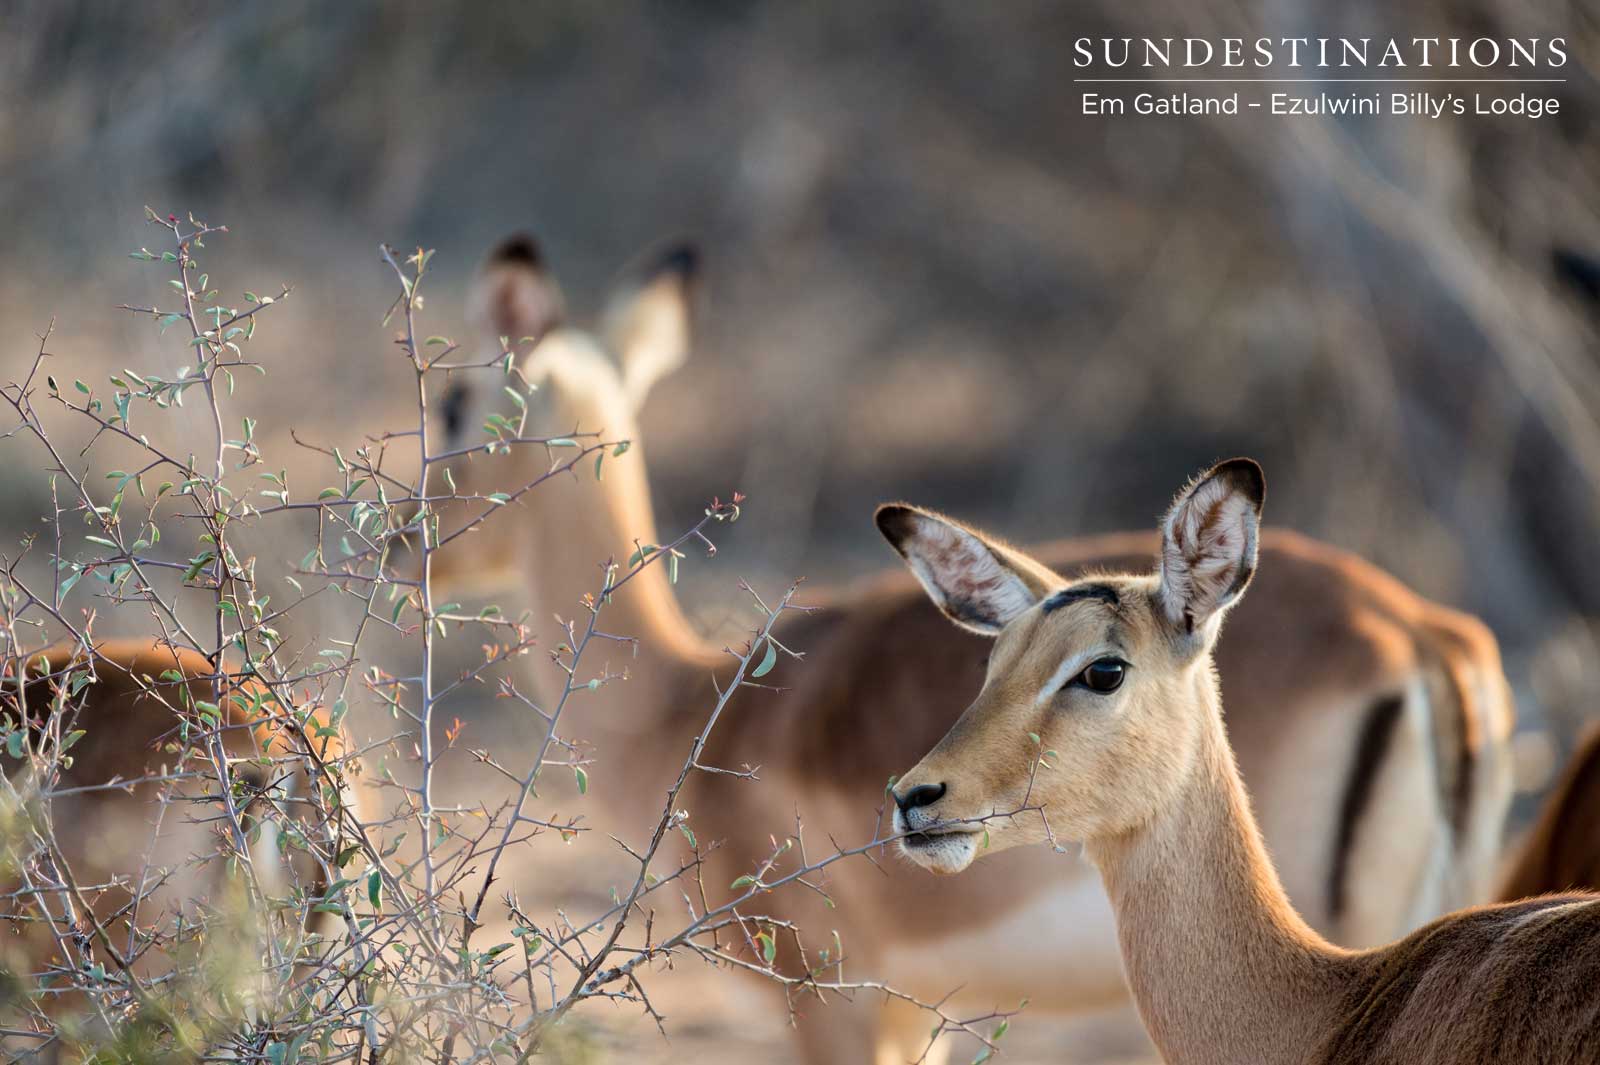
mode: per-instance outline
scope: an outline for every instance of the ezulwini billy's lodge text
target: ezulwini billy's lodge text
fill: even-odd
[[[1137,93],[1131,96],[1085,92],[1082,98],[1082,114],[1096,116],[1144,115],[1161,116],[1204,115],[1234,115],[1256,111],[1288,116],[1413,116],[1433,118],[1471,115],[1540,118],[1559,114],[1560,100],[1555,96],[1533,93],[1382,92],[1306,93],[1271,91],[1251,100],[1239,92],[1205,93]]]

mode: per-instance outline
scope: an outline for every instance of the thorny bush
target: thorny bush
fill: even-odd
[[[824,952],[797,978],[772,965],[779,936],[799,933],[761,915],[759,897],[883,845],[882,837],[778,873],[778,857],[801,841],[778,826],[774,853],[719,906],[696,905],[703,848],[676,800],[733,692],[768,671],[781,646],[768,633],[794,604],[795,586],[769,602],[741,583],[763,619],[729,658],[692,750],[662,753],[682,766],[643,847],[628,849],[634,879],[587,920],[528,912],[511,892],[492,897],[503,856],[584,832],[581,822],[545,817],[537,805],[539,774],[558,765],[587,787],[586,761],[564,731],[568,702],[592,686],[579,667],[606,604],[646,567],[679,558],[737,515],[742,498],[713,502],[683,535],[606,566],[553,656],[568,680],[551,705],[538,705],[503,678],[493,683],[539,721],[545,741],[507,803],[467,810],[441,805],[433,775],[460,730],[437,715],[441,699],[525,654],[534,644],[527,618],[435,602],[427,560],[444,538],[435,512],[444,501],[477,500],[486,520],[549,477],[598,475],[628,447],[581,426],[543,427],[501,418],[484,427],[483,451],[540,448],[549,463],[534,481],[506,493],[466,497],[449,480],[429,417],[429,387],[440,375],[470,367],[453,341],[418,333],[431,252],[380,252],[399,292],[384,318],[415,386],[415,425],[345,442],[294,439],[326,465],[328,483],[306,490],[260,451],[260,423],[237,412],[264,365],[248,353],[261,324],[292,292],[227,298],[196,257],[227,228],[146,210],[160,243],[131,257],[167,273],[160,305],[132,306],[185,354],[180,369],[128,369],[94,384],[61,373],[45,331],[21,378],[7,385],[9,461],[44,470],[54,507],[0,572],[0,1052],[29,1060],[316,1062],[511,1062],[570,1044],[562,1019],[590,998],[634,1003],[660,1022],[640,980],[643,968],[684,954],[767,976],[796,1000],[862,993],[907,997],[878,983],[845,981],[838,957]],[[960,1029],[982,1040],[986,1058],[1009,1021],[1004,1011],[964,1020],[934,1003],[929,1036]],[[284,634],[332,596],[355,604],[348,630],[292,641]],[[446,680],[435,670],[440,641],[468,631],[486,647],[482,662]],[[348,708],[363,698],[395,725],[385,736],[357,736]],[[139,641],[101,641],[96,619],[112,612],[148,634]],[[293,563],[290,574],[261,576],[247,545],[269,544]],[[75,452],[48,429],[46,416],[79,422],[90,442]],[[405,636],[406,666],[389,670],[376,663],[383,634]],[[507,340],[495,360],[514,396],[522,387]],[[205,454],[175,446],[199,412]],[[109,445],[135,458],[107,471],[95,460]],[[670,891],[676,919],[669,928],[654,904]],[[661,854],[668,838],[688,842],[687,860]],[[509,940],[483,943],[482,929],[508,926]]]

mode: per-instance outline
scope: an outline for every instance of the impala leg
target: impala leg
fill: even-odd
[[[826,1004],[811,1000],[798,1007],[794,1021],[802,1061],[809,1065],[828,1065],[851,1062],[904,1065],[905,1059],[886,1059],[878,1052],[881,1000],[862,991],[852,1002],[835,997]]]
[[[881,1006],[878,1027],[876,1065],[908,1065],[915,1062],[919,1065],[945,1065],[950,1056],[950,1037],[942,1037],[930,1046],[930,1038],[938,1020],[926,1011],[899,1000],[893,1000]]]

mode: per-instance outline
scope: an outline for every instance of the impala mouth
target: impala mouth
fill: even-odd
[[[948,875],[961,871],[976,858],[979,848],[978,839],[982,834],[982,829],[959,825],[932,825],[903,835],[899,841],[901,853],[915,863],[935,873]]]
[[[930,844],[949,837],[981,834],[982,830],[966,826],[951,825],[947,826],[934,825],[926,828],[908,832],[902,839],[902,842],[920,845]]]

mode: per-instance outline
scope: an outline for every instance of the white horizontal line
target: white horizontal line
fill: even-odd
[[[1358,83],[1382,84],[1392,83],[1441,84],[1530,84],[1567,83],[1565,78],[1432,79],[1412,78],[1161,78],[1074,78],[1074,83],[1163,83],[1167,84],[1218,83],[1244,84],[1291,83],[1299,84]]]

